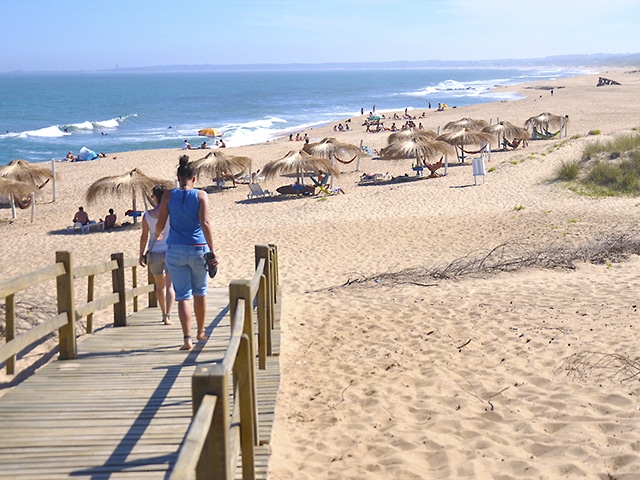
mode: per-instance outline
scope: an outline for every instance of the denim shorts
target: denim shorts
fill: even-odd
[[[150,272],[154,275],[161,275],[165,273],[166,265],[165,259],[166,251],[160,252],[148,252],[148,267]]]
[[[186,300],[192,298],[192,296],[206,296],[208,275],[206,269],[205,261],[203,256],[209,249],[205,246],[178,245],[170,244],[166,253],[166,263],[167,269],[171,277],[176,296],[176,300]]]

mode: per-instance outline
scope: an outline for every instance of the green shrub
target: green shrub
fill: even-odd
[[[588,135],[600,135],[601,133],[601,131],[599,130],[590,130],[588,133]]]
[[[579,174],[581,169],[578,161],[571,161],[567,162],[563,161],[559,169],[558,174],[558,179],[565,181],[571,181],[576,180]]]

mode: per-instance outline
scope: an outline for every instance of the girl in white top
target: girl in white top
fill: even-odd
[[[152,209],[145,212],[142,221],[142,229],[140,241],[140,252],[139,263],[142,267],[148,264],[149,271],[154,275],[155,291],[157,300],[163,316],[163,321],[166,326],[172,324],[171,317],[171,313],[175,297],[171,277],[166,269],[165,260],[165,254],[167,250],[166,240],[168,236],[170,225],[168,221],[163,230],[161,239],[156,239],[155,234],[160,202],[166,188],[164,185],[156,185],[152,190],[152,197],[156,206]],[[146,260],[144,254],[146,248],[148,251]]]

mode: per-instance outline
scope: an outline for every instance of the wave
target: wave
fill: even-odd
[[[71,135],[75,133],[89,133],[96,130],[111,129],[116,129],[128,118],[136,116],[135,114],[110,119],[97,121],[86,121],[78,123],[68,124],[54,125],[33,130],[28,130],[20,132],[8,132],[1,137],[34,138],[57,138]]]

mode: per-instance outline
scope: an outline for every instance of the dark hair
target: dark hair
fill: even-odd
[[[158,201],[161,201],[163,195],[166,190],[166,185],[162,184],[157,184],[159,185],[155,185],[152,189],[152,195],[157,197]]]
[[[177,175],[179,179],[183,179],[184,180],[193,178],[197,174],[193,166],[189,161],[189,157],[187,155],[183,155],[179,157],[179,166],[177,171]]]
[[[110,214],[114,214],[114,209],[112,208],[110,208],[109,211]]]

